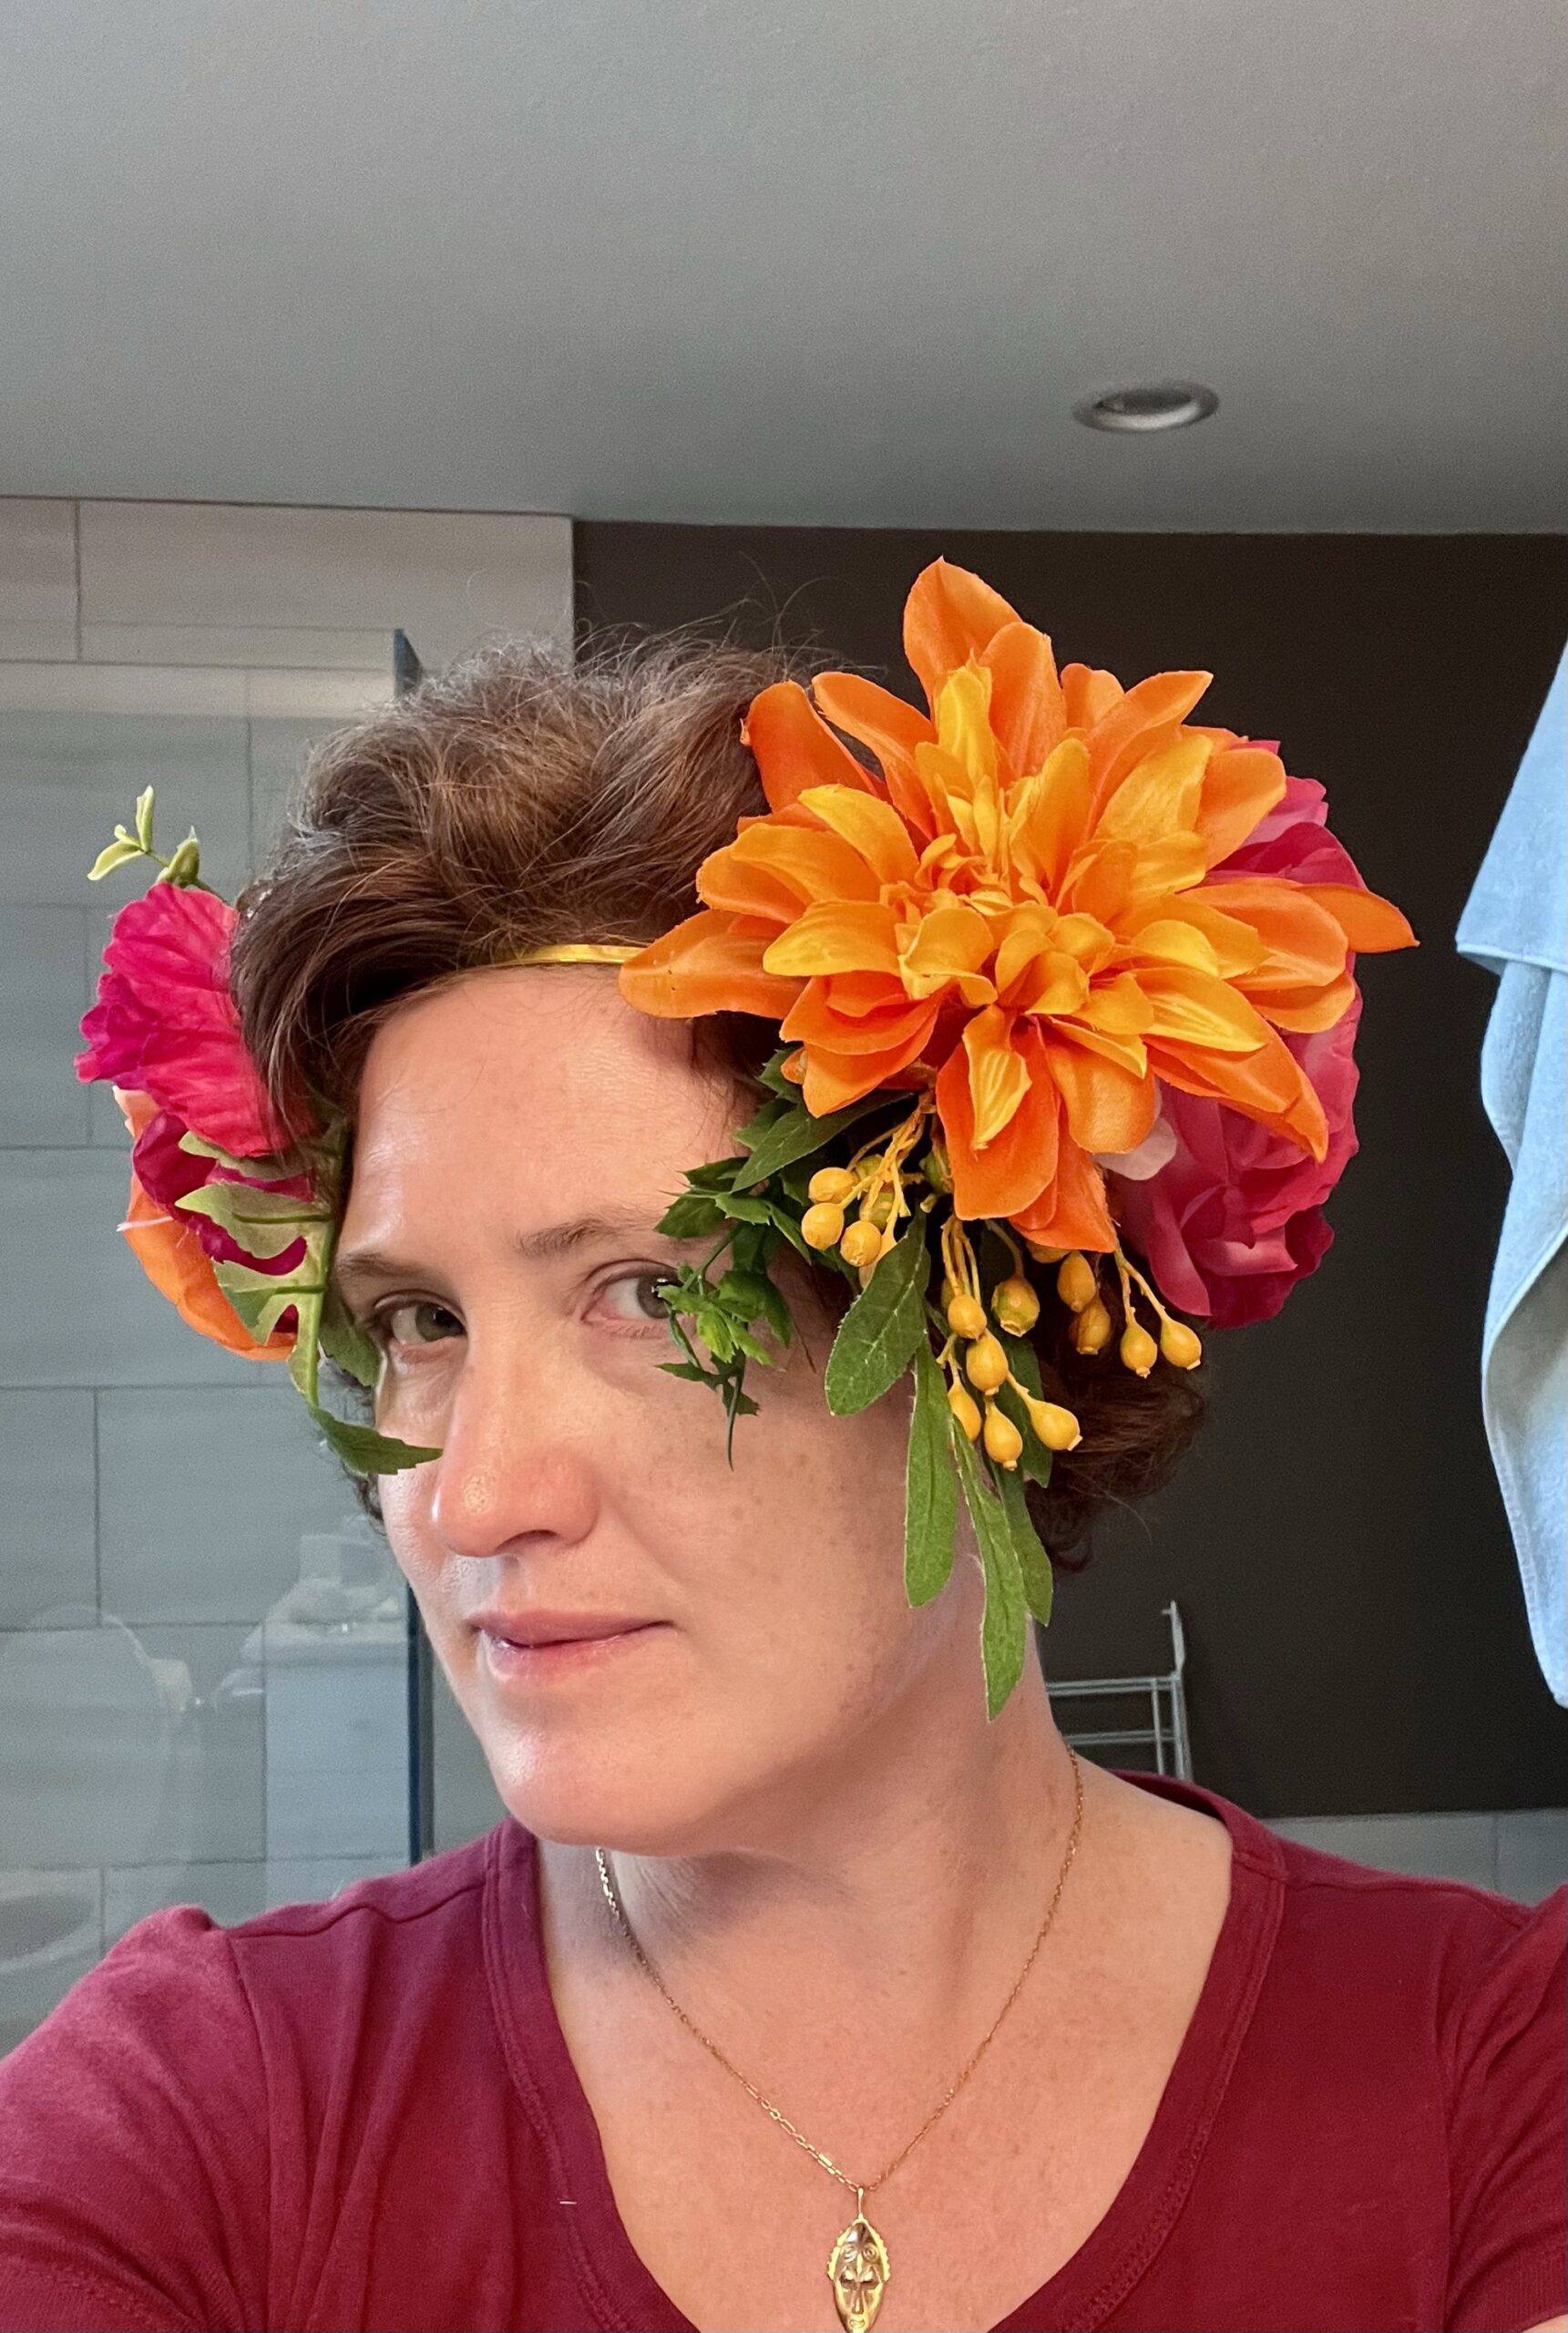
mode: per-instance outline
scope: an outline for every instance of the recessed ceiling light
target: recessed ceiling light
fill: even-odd
[[[1164,381],[1121,387],[1081,398],[1072,406],[1073,417],[1089,427],[1106,431],[1138,433],[1174,429],[1199,421],[1217,410],[1218,396],[1204,385],[1190,382]]]

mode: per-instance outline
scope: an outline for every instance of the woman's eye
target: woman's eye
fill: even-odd
[[[448,1309],[431,1300],[405,1300],[388,1306],[373,1315],[367,1326],[374,1341],[383,1345],[395,1344],[417,1347],[445,1341],[455,1330],[461,1334],[461,1323]],[[436,1324],[449,1323],[449,1328],[432,1324],[432,1315]]]
[[[634,1274],[626,1274],[600,1284],[598,1297],[618,1319],[645,1322],[651,1321],[668,1321],[669,1314],[657,1291],[670,1285],[672,1275],[664,1270],[647,1269]]]

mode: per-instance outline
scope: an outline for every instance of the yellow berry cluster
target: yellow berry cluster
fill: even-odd
[[[845,1167],[823,1167],[812,1176],[807,1187],[810,1203],[802,1218],[801,1231],[806,1244],[820,1252],[836,1248],[845,1261],[866,1275],[895,1241],[900,1221],[912,1213],[905,1185],[922,1178],[907,1171],[905,1163],[917,1144],[935,1103],[929,1095],[923,1095],[907,1119],[889,1136],[878,1137],[857,1152]],[[852,1205],[857,1209],[852,1221],[846,1218]],[[923,1203],[933,1204],[934,1188]]]
[[[1172,1317],[1145,1277],[1128,1260],[1118,1244],[1112,1251],[1112,1260],[1119,1276],[1124,1324],[1117,1348],[1122,1364],[1145,1378],[1159,1357],[1184,1370],[1195,1367],[1202,1359],[1203,1347],[1194,1331]],[[1111,1314],[1100,1294],[1096,1266],[1084,1252],[1030,1247],[1036,1261],[1057,1264],[1056,1292],[1074,1316],[1070,1338],[1080,1353],[1093,1354],[1104,1350],[1113,1331]],[[1134,1281],[1161,1323],[1158,1342],[1137,1319],[1132,1291]]]
[[[1040,1299],[1024,1272],[1019,1249],[999,1225],[994,1227],[1012,1252],[1016,1270],[992,1289],[989,1317],[973,1248],[958,1218],[949,1217],[942,1228],[942,1307],[950,1333],[938,1359],[949,1372],[948,1407],[969,1441],[980,1440],[992,1461],[1009,1470],[1016,1468],[1024,1444],[1019,1429],[995,1399],[1004,1386],[1009,1386],[1022,1403],[1038,1439],[1051,1452],[1073,1449],[1082,1438],[1077,1419],[1070,1410],[1035,1396],[1010,1371],[1004,1347],[989,1325],[990,1318],[1008,1334],[1026,1335],[1039,1319]],[[964,1346],[961,1372],[955,1348]],[[976,1403],[971,1386],[980,1394],[984,1408]]]

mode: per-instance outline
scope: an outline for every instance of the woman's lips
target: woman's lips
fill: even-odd
[[[654,1622],[592,1638],[567,1639],[530,1645],[517,1644],[485,1629],[480,1631],[486,1663],[497,1679],[534,1681],[611,1662],[661,1633],[668,1624]]]

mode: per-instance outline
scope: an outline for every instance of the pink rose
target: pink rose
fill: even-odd
[[[1177,1138],[1178,1149],[1166,1166],[1144,1182],[1109,1174],[1111,1206],[1126,1242],[1141,1251],[1163,1298],[1180,1310],[1207,1319],[1214,1328],[1236,1328],[1276,1314],[1296,1280],[1314,1270],[1333,1240],[1321,1207],[1358,1146],[1351,1111],[1358,1074],[1352,1050],[1362,1002],[1359,993],[1331,1030],[1307,1034],[1280,1033],[1318,1094],[1328,1123],[1330,1145],[1321,1165],[1300,1147],[1230,1108],[1161,1084],[1162,1110]]]
[[[107,949],[96,1002],[80,1024],[87,1049],[76,1058],[80,1081],[106,1080],[145,1094],[201,1136],[239,1156],[258,1156],[287,1147],[288,1134],[277,1120],[245,1047],[228,983],[229,948],[237,911],[212,892],[160,881],[118,911]]]
[[[1296,1281],[1315,1269],[1333,1240],[1322,1207],[1358,1146],[1352,1108],[1358,1075],[1353,1050],[1362,1004],[1358,989],[1340,1019],[1327,1032],[1278,1033],[1318,1094],[1329,1128],[1328,1150],[1321,1164],[1287,1139],[1225,1105],[1161,1084],[1162,1111],[1178,1141],[1173,1158],[1146,1181],[1108,1174],[1112,1209],[1127,1242],[1140,1250],[1167,1302],[1219,1328],[1238,1327],[1276,1315]],[[1310,883],[1365,884],[1348,855],[1327,828],[1324,787],[1313,781],[1291,776],[1284,797],[1212,876],[1266,874]]]

